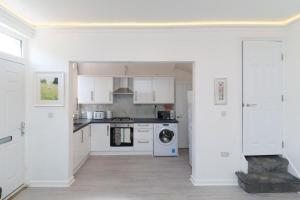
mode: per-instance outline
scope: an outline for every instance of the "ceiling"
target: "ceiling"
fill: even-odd
[[[143,0],[0,0],[0,4],[8,10],[24,20],[35,26],[59,25],[80,25],[96,23],[99,25],[103,24],[132,22],[139,23],[166,23],[208,22],[213,21],[242,22],[267,22],[271,23],[286,20],[300,13],[300,0],[153,0],[149,1]]]

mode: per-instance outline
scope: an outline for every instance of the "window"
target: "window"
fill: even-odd
[[[6,34],[0,32],[0,52],[1,52],[15,56],[20,57],[22,57],[22,40],[20,40]]]

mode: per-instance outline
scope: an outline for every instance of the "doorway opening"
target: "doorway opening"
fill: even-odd
[[[105,170],[105,166],[101,165],[101,160],[107,167],[117,163],[115,170],[124,175],[126,174],[132,178],[134,175],[128,172],[133,168],[143,171],[147,169],[158,176],[162,170],[154,167],[169,165],[172,170],[171,163],[175,163],[174,171],[179,170],[179,166],[185,165],[183,174],[187,173],[187,177],[191,176],[192,156],[192,128],[193,76],[194,62],[70,62],[71,99],[72,105],[70,121],[74,121],[74,132],[72,136],[73,168],[76,179],[80,179],[81,173],[86,168],[96,168]],[[138,166],[143,161],[149,164],[144,166]],[[79,148],[77,147],[86,142],[85,147]],[[123,171],[122,165],[126,167],[129,171]],[[135,163],[136,166],[128,165],[128,162]],[[88,121],[88,125],[80,124]],[[119,177],[111,173],[111,176]]]

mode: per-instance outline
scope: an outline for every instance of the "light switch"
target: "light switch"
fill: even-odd
[[[53,118],[54,117],[54,113],[50,112],[48,114],[48,118]]]
[[[221,111],[221,117],[225,117],[227,114],[227,112],[225,111]]]

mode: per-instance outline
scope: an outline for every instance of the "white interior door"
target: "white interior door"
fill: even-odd
[[[24,183],[24,138],[21,130],[20,129],[22,122],[24,122],[25,103],[24,92],[24,67],[23,65],[0,59],[0,131],[0,187],[2,187],[2,198],[10,194]]]
[[[282,111],[283,77],[282,70],[283,66],[282,51],[282,42],[270,41],[244,41],[243,44],[243,151],[245,155],[277,155],[282,153],[282,133],[283,129],[282,120]]]
[[[176,118],[178,121],[178,144],[179,148],[189,148],[188,126],[188,112],[187,114],[188,109],[188,105],[187,92],[192,89],[192,81],[184,81],[176,80]]]

